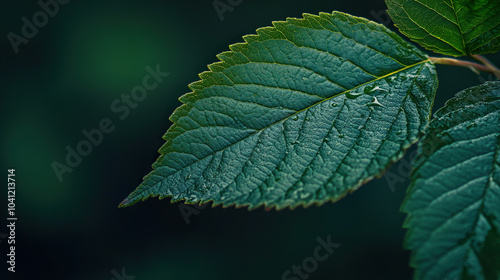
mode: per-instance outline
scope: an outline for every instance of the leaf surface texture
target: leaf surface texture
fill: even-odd
[[[210,71],[200,74],[201,80],[190,85],[192,92],[180,97],[182,104],[169,119],[174,123],[163,138],[167,141],[160,150],[161,155],[142,184],[121,203],[121,207],[130,205],[151,196],[172,197],[172,201],[185,200],[189,203],[213,201],[214,205],[283,208],[338,200],[385,170],[396,160],[400,158],[407,147],[416,141],[428,122],[437,83],[434,67],[427,56],[383,26],[367,20],[342,13],[305,14],[303,19],[290,18],[283,22],[274,22],[272,27],[257,29],[257,35],[244,36],[245,43],[230,45],[230,51],[219,54],[220,62],[209,65]]]
[[[457,279],[500,280],[500,108],[500,82],[491,82],[461,91],[436,113],[429,126],[429,131],[421,142],[412,180],[403,208],[408,215],[405,225],[409,229],[406,240],[406,246],[413,251],[411,263],[416,269],[416,279]]]
[[[425,48],[439,53],[456,56],[463,56],[475,54],[493,53],[500,50],[500,0],[486,0],[482,1],[472,0],[386,0],[390,15],[396,25],[402,33]]]

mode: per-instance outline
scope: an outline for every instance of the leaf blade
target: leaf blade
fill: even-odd
[[[224,52],[217,57],[222,61],[208,66],[211,71],[200,74],[202,80],[189,85],[193,91],[179,98],[184,104],[170,117],[174,124],[164,136],[166,143],[160,150],[162,155],[154,165],[154,170],[144,181],[120,206],[127,206],[150,196],[172,197],[172,201],[185,199],[189,203],[212,201],[217,204],[257,207],[263,205],[280,208],[336,200],[382,172],[390,164],[401,156],[405,148],[415,141],[427,123],[437,81],[434,69],[427,57],[381,25],[334,11],[334,14],[304,15],[304,19],[289,19],[285,22],[274,22],[274,26],[257,30],[257,35],[244,36],[246,42],[230,46],[231,52]],[[375,108],[365,106],[375,97],[387,107]],[[394,139],[384,142],[384,135],[377,135],[377,125]],[[348,167],[360,161],[365,169]],[[372,128],[364,132],[359,129],[367,125]],[[371,148],[370,140],[379,145]],[[402,129],[404,133],[396,135],[398,129]],[[372,162],[363,158],[371,155]],[[366,92],[370,94],[353,95]]]
[[[500,275],[500,136],[500,82],[492,82],[465,90],[459,93],[437,112],[429,127],[429,132],[422,141],[412,178],[412,183],[401,209],[408,214],[405,225],[408,229],[405,246],[413,250],[411,263],[416,269],[416,279],[497,279]]]
[[[425,48],[438,53],[456,56],[466,56],[476,54],[494,53],[500,50],[500,2],[493,0],[483,1],[461,0],[386,0],[390,15],[398,29],[405,35]]]

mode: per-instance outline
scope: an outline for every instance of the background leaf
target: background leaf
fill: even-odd
[[[474,54],[494,53],[500,50],[500,1],[496,0],[475,1],[471,0],[386,0],[390,15],[400,32],[427,49],[444,54],[456,56],[464,56]]]
[[[419,148],[419,155],[413,175],[413,181],[402,209],[409,214],[405,226],[409,228],[405,245],[414,251],[411,262],[412,266],[416,267],[416,279],[475,279],[498,280],[500,276],[500,117],[500,82],[490,82],[460,92],[436,113],[435,119],[431,121],[428,134],[424,137]]]
[[[425,55],[381,25],[342,13],[305,15],[303,19],[289,19],[285,22],[273,22],[274,27],[257,29],[258,35],[244,36],[245,43],[230,46],[231,52],[222,53],[217,57],[222,61],[208,66],[211,71],[200,74],[202,80],[189,86],[194,91],[180,98],[184,104],[170,118],[174,123],[165,136],[166,143],[160,150],[162,155],[153,166],[155,170],[145,178],[143,183],[121,203],[121,207],[133,204],[150,196],[171,197],[173,201],[185,199],[189,203],[212,201],[217,204],[257,207],[263,204],[279,208],[337,200],[382,172],[393,162],[401,157],[405,148],[415,141],[427,123],[437,83],[434,68]]]

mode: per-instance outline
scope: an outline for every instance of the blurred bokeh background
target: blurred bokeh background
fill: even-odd
[[[187,85],[199,79],[197,74],[206,70],[206,65],[216,61],[216,54],[229,49],[227,45],[242,41],[241,36],[253,33],[257,28],[270,25],[271,21],[300,16],[305,12],[314,14],[338,10],[380,22],[395,30],[386,15],[384,1],[333,1],[311,0],[306,1],[222,0],[217,2],[232,6],[220,16],[214,7],[214,1],[106,0],[66,1],[27,42],[19,43],[17,54],[8,39],[9,32],[22,36],[23,16],[33,23],[33,16],[42,9],[38,1],[21,1],[4,2],[1,9],[1,31],[0,120],[1,153],[0,175],[7,177],[7,168],[15,168],[17,189],[16,274],[8,273],[6,263],[7,241],[1,238],[0,279],[111,279],[122,280],[178,279],[282,279],[283,273],[314,254],[318,237],[342,244],[306,279],[411,279],[412,271],[408,264],[410,252],[402,248],[405,231],[401,227],[405,216],[398,211],[408,184],[408,161],[414,146],[404,159],[389,171],[392,176],[375,180],[337,203],[279,211],[253,210],[217,207],[198,209],[165,200],[152,199],[129,208],[117,209],[119,202],[137,186],[158,156],[157,150],[163,143],[161,137],[171,124],[168,117],[180,103],[177,98],[188,91]],[[53,169],[53,162],[65,163],[67,145],[73,148],[85,138],[81,131],[96,129],[104,118],[109,118],[115,127],[78,165],[58,179]],[[142,82],[147,66],[157,67],[170,74],[122,120],[109,106]],[[460,90],[494,78],[488,75],[479,76],[467,69],[438,65],[440,84],[434,110]],[[4,182],[0,196],[0,233],[6,233],[7,186]],[[490,59],[499,66],[500,55],[489,55]]]

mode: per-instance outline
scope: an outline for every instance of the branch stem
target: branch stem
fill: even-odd
[[[500,79],[500,69],[497,67],[492,63],[485,57],[481,55],[471,55],[473,56],[471,57],[480,62],[491,70],[492,70],[496,77]]]
[[[477,73],[478,70],[484,72],[493,73],[496,77],[500,79],[500,70],[490,62],[484,57],[479,55],[473,55],[472,57],[483,64],[462,60],[452,58],[444,57],[429,57],[430,61],[436,64],[441,64],[458,66],[470,68],[472,70]]]

